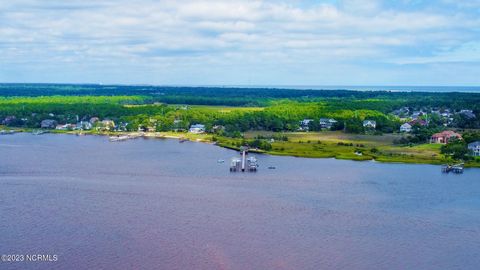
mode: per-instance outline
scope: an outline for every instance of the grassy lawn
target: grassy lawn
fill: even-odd
[[[300,132],[282,133],[280,134],[288,137],[288,142],[276,141],[272,143],[273,149],[268,153],[279,155],[286,155],[308,157],[332,157],[340,159],[363,160],[369,160],[374,159],[378,161],[391,162],[422,163],[427,163],[440,164],[448,161],[440,153],[440,144],[425,144],[413,146],[406,146],[394,145],[394,141],[403,135],[397,134],[373,135],[347,134],[339,131],[326,131],[324,132]],[[260,135],[266,137],[274,135],[279,135],[272,132],[248,132],[244,137],[252,139]]]

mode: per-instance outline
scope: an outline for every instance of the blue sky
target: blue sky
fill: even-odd
[[[17,0],[0,2],[0,82],[114,83],[123,84],[197,85],[463,85],[480,86],[480,0],[461,1],[449,0],[428,1],[412,0],[382,1],[378,0],[272,1],[249,1],[237,0],[223,1],[87,0]]]

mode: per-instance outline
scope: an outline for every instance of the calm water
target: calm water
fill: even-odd
[[[59,260],[54,263],[0,263],[0,269],[389,269],[478,269],[480,262],[480,169],[469,169],[462,175],[442,175],[438,166],[391,164],[283,157],[258,156],[261,167],[257,173],[229,173],[228,161],[236,152],[205,144],[189,142],[181,144],[174,140],[135,140],[110,144],[106,137],[19,134],[0,137],[0,254],[58,254]],[[277,166],[277,170],[266,170],[269,165]],[[225,164],[217,164],[218,159],[228,160]]]

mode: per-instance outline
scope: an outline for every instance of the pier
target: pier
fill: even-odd
[[[452,172],[458,174],[462,174],[464,170],[464,164],[462,163],[458,163],[460,164],[451,165],[445,164],[447,165],[442,165],[442,172],[444,173],[448,173]]]
[[[248,153],[248,147],[242,147],[240,148],[241,154],[241,158],[235,157],[231,159],[230,167],[230,171],[233,172],[241,171],[243,172],[247,171],[252,172],[256,172],[258,167],[258,160],[254,157],[246,157]]]
[[[17,131],[13,130],[0,130],[0,135],[11,135],[17,133]]]
[[[112,142],[117,142],[124,141],[132,139],[134,139],[144,136],[141,134],[137,134],[139,135],[131,135],[113,136],[109,137],[109,141]]]

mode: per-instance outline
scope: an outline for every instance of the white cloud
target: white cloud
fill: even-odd
[[[106,0],[102,1],[84,0],[59,1],[18,0],[0,2],[0,61],[4,64],[16,65],[20,71],[28,62],[62,66],[66,69],[79,62],[98,70],[105,66],[122,66],[128,70],[140,70],[167,66],[184,71],[187,66],[190,72],[209,63],[221,69],[226,66],[241,65],[261,65],[276,66],[284,64],[297,65],[308,63],[312,65],[370,63],[425,63],[441,61],[480,61],[469,56],[479,50],[461,48],[480,37],[470,30],[480,26],[480,21],[467,12],[433,12],[429,9],[407,10],[395,9],[380,1],[342,0],[337,6],[328,2],[316,4],[302,5],[296,2],[230,0],[200,1]],[[441,51],[444,47],[458,48],[453,57]]]

